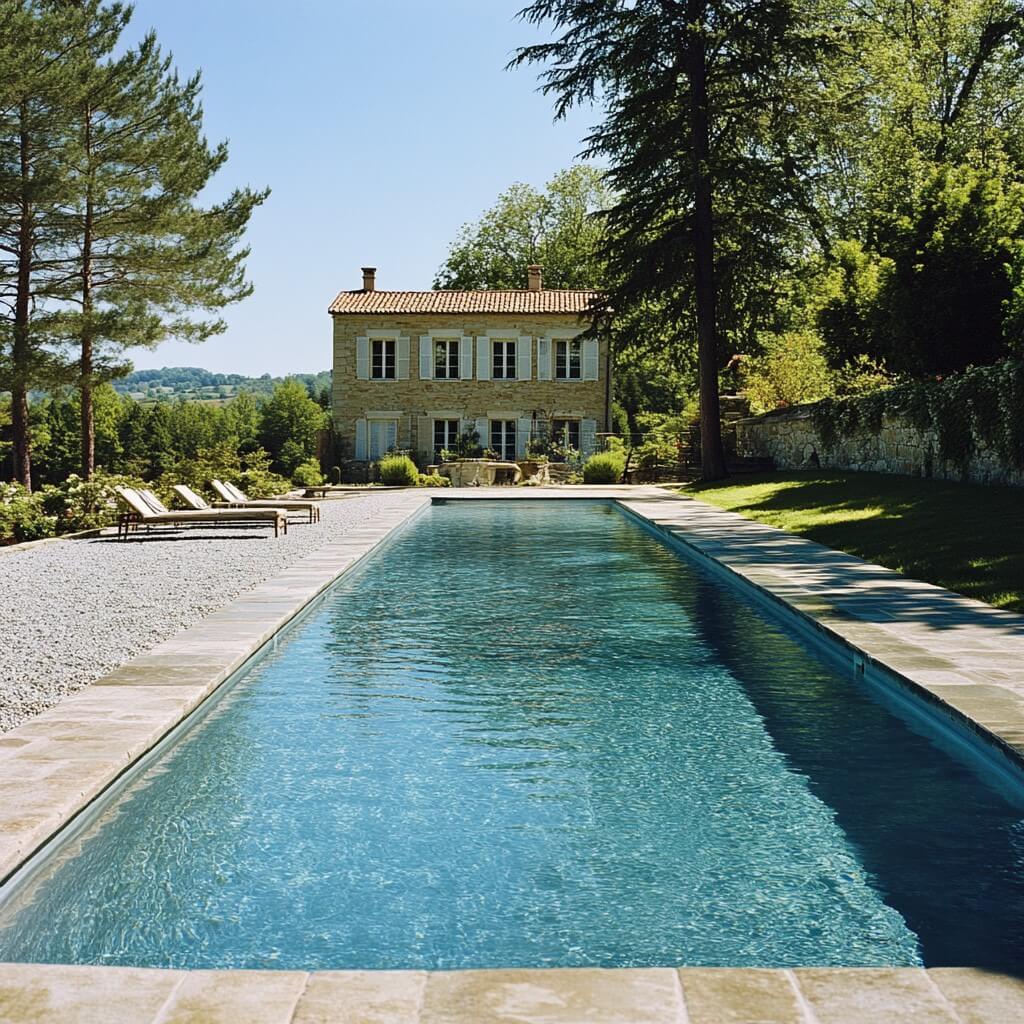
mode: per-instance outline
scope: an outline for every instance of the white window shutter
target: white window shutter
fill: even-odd
[[[368,456],[367,431],[367,419],[357,419],[355,426],[355,460],[366,461]]]
[[[433,378],[434,363],[433,356],[433,345],[432,338],[428,335],[420,336],[419,343],[419,371],[420,379],[426,380]]]
[[[481,447],[490,448],[489,420],[486,418],[478,418],[475,423],[475,429],[479,435]]]
[[[433,462],[433,420],[428,416],[417,416],[417,431],[416,450],[426,462]]]
[[[410,363],[410,337],[398,337],[396,345],[396,379],[404,380],[409,379]]]
[[[369,378],[369,337],[361,336],[356,338],[356,378],[365,380]]]
[[[517,341],[516,352],[516,375],[518,380],[532,380],[532,337],[528,336],[520,336]]]
[[[517,421],[517,432],[516,445],[517,457],[521,458],[525,458],[527,445],[531,437],[532,427],[533,422],[531,417],[520,417]]]
[[[477,378],[480,380],[491,380],[491,352],[492,348],[490,338],[486,336],[477,337]]]
[[[538,349],[537,368],[537,380],[552,380],[552,340],[548,337],[538,338],[537,349]]]
[[[599,343],[597,339],[591,338],[583,340],[582,351],[582,380],[597,381],[599,374]]]
[[[596,448],[596,420],[592,419],[585,419],[581,420],[580,439],[581,454],[585,457],[588,457],[594,453]]]
[[[385,426],[385,434],[384,451],[386,452],[397,447],[398,439],[398,420],[389,420],[384,422]]]
[[[460,341],[460,379],[467,380],[472,380],[474,375],[473,370],[474,356],[473,349],[473,339],[467,336],[463,336]]]

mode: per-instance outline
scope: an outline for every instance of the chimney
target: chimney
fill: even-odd
[[[527,267],[528,277],[528,290],[536,292],[543,290],[542,281],[542,267],[537,264],[532,264]]]
[[[375,291],[375,281],[376,267],[362,267],[363,285],[363,291]]]

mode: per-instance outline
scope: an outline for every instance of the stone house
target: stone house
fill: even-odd
[[[523,457],[530,437],[558,437],[586,455],[595,449],[597,433],[609,430],[611,394],[609,347],[606,339],[579,339],[588,326],[586,315],[599,294],[592,291],[543,289],[540,267],[530,266],[527,289],[510,291],[378,291],[373,268],[363,268],[363,289],[341,292],[328,308],[333,320],[333,419],[341,446],[357,460],[375,460],[391,449],[411,450],[421,465],[437,462],[442,449],[451,447],[460,431],[477,430],[481,443],[509,462]]]

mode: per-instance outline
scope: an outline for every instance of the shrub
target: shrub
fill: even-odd
[[[417,486],[424,487],[446,487],[451,485],[451,480],[447,477],[435,472],[431,474],[426,474],[420,473],[418,477]]]
[[[378,467],[381,482],[386,485],[396,486],[416,486],[419,478],[419,473],[415,464],[407,455],[388,455],[379,460]]]
[[[315,487],[323,484],[324,478],[317,460],[309,459],[296,467],[292,473],[292,479],[295,484],[306,487]]]
[[[760,337],[763,351],[742,364],[743,386],[754,411],[761,412],[797,404],[813,402],[830,396],[834,390],[834,383],[825,358],[822,342],[816,334],[806,331],[791,331],[783,334],[765,334]]]
[[[57,517],[44,513],[41,494],[28,494],[24,487],[15,483],[0,483],[0,544],[20,543],[52,536],[56,533]]]
[[[117,486],[139,487],[146,485],[139,479],[122,475],[110,474],[98,469],[88,481],[73,474],[61,483],[44,487],[40,494],[44,512],[55,519],[57,534],[100,528],[115,523],[118,510]]]
[[[592,455],[585,464],[583,470],[583,481],[588,484],[614,484],[620,482],[625,466],[625,458],[620,452],[608,451]]]

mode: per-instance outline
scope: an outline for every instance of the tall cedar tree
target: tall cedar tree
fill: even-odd
[[[798,175],[795,156],[789,149],[794,88],[807,82],[806,68],[816,60],[821,45],[801,23],[794,0],[538,0],[520,13],[531,24],[553,23],[556,40],[519,49],[513,63],[544,63],[542,91],[556,97],[556,118],[578,104],[600,102],[605,116],[586,139],[584,156],[608,161],[607,183],[620,199],[607,213],[608,307],[621,312],[648,303],[681,323],[692,317],[696,325],[704,480],[726,476],[718,399],[720,267],[715,245],[724,226],[734,252],[770,251],[772,239],[784,235]]]
[[[60,271],[53,258],[54,247],[60,248],[61,227],[53,212],[68,190],[63,153],[70,124],[64,105],[69,71],[81,42],[73,32],[74,10],[71,6],[21,0],[0,0],[0,387],[12,393],[12,418],[14,479],[30,489],[32,469],[28,390],[61,382],[61,361],[52,347],[51,325],[42,310],[59,289]],[[102,33],[119,14],[114,8],[95,27]]]
[[[66,254],[66,298],[75,309],[62,318],[64,333],[78,344],[81,400],[81,469],[88,478],[95,465],[94,385],[124,370],[116,364],[117,354],[128,346],[153,345],[168,337],[198,342],[224,330],[222,319],[195,315],[216,311],[249,295],[253,289],[245,279],[245,262],[250,250],[238,246],[253,210],[269,193],[237,188],[224,202],[203,208],[196,198],[228,158],[225,144],[210,148],[202,134],[199,74],[182,83],[150,33],[139,46],[116,59],[108,58],[117,38],[95,30],[108,14],[97,0],[81,3],[78,38],[93,43],[83,46],[71,99],[76,129],[70,148],[72,201],[61,210],[65,230],[75,241]]]

